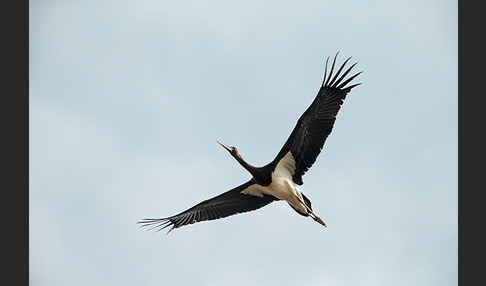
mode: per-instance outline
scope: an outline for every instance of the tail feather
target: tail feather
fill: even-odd
[[[304,213],[299,210],[293,206],[289,203],[288,202],[289,206],[290,206],[299,214],[305,217],[308,217],[309,215],[308,213]]]
[[[312,210],[311,202],[302,192],[302,194],[304,201],[308,208]]]

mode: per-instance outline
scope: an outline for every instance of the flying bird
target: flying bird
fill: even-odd
[[[309,217],[325,227],[325,222],[313,212],[311,202],[297,187],[303,185],[302,176],[306,173],[316,160],[321,151],[326,140],[333,128],[337,114],[347,94],[360,83],[347,85],[362,72],[357,73],[344,80],[357,63],[353,64],[341,74],[346,64],[351,58],[346,59],[333,77],[333,73],[338,52],[335,56],[329,74],[327,76],[329,56],[326,60],[323,82],[313,102],[301,116],[289,137],[273,161],[262,167],[255,167],[244,160],[236,147],[217,142],[244,168],[252,175],[250,180],[226,192],[202,202],[178,214],[166,218],[150,219],[144,219],[138,222],[141,226],[159,230],[172,226],[167,233],[174,229],[197,222],[213,220],[255,210],[265,206],[272,202],[281,200],[285,201],[299,214],[305,217]]]

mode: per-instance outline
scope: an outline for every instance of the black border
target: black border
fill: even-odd
[[[470,4],[474,2],[458,1],[458,8],[458,281],[459,285],[479,285],[484,284],[482,275],[484,263],[481,256],[481,249],[485,239],[483,232],[485,203],[482,197],[486,189],[484,181],[485,176],[484,171],[484,134],[486,129],[484,125],[484,97],[484,70],[482,62],[484,62],[484,49],[482,44],[484,37],[484,10],[480,5],[474,6]]]
[[[2,132],[1,140],[4,144],[2,160],[3,169],[1,178],[4,183],[0,192],[2,205],[1,209],[2,229],[2,238],[7,239],[2,244],[4,250],[2,254],[5,265],[2,272],[2,280],[5,284],[20,285],[28,285],[29,279],[28,249],[29,245],[28,229],[29,181],[28,155],[29,149],[28,139],[29,133],[28,125],[29,119],[29,42],[29,1],[7,1],[2,6],[2,12],[1,24],[3,32],[2,37],[2,68],[4,72],[2,78]]]
[[[462,50],[461,45],[463,34],[461,30],[463,27],[462,23],[464,14],[462,2],[458,2],[458,46],[458,114],[458,203],[458,270],[458,284],[462,284],[463,280],[462,270],[461,266],[463,259],[462,253],[461,238],[461,231],[463,227],[462,218],[461,212],[463,211],[463,202],[462,197],[461,186],[463,182],[461,168],[463,164],[462,157],[462,151],[461,149],[463,145],[461,143],[462,131],[463,131],[462,127],[463,121],[461,120],[461,116],[463,113],[463,102],[459,95],[462,94],[461,90],[463,87],[461,80],[462,78],[461,73],[463,69],[462,65],[463,63],[461,54]]]

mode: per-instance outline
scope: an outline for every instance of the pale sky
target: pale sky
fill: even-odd
[[[212,285],[373,285],[457,285],[457,1],[104,1],[30,1],[30,149],[29,272],[31,285]],[[310,198],[314,210],[328,225],[328,229],[296,213],[285,202],[276,202],[256,211],[176,229],[167,236],[164,232],[145,232],[135,224],[141,218],[170,216],[247,181],[249,174],[215,142],[219,140],[238,147],[245,159],[256,166],[271,161],[285,142],[297,120],[316,95],[322,79],[325,58],[340,50],[339,64],[348,56],[359,62],[356,68],[365,72],[355,81],[364,83],[349,94],[319,158],[303,179],[302,191]]]

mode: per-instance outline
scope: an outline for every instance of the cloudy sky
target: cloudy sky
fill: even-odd
[[[457,1],[449,1],[165,1],[82,1],[30,0],[30,158],[29,269],[31,285],[307,285],[457,285]],[[312,200],[314,211],[328,223],[327,229],[297,214],[285,203],[279,201],[252,213],[191,225],[170,233],[140,231],[135,223],[141,218],[169,216],[242,183],[250,177],[215,141],[237,146],[248,161],[259,166],[272,160],[290,133],[298,117],[312,101],[321,83],[325,57],[340,52],[342,59],[351,55],[364,73],[357,79],[364,83],[350,93],[339,114],[335,127],[316,163],[304,178],[303,192]]]

